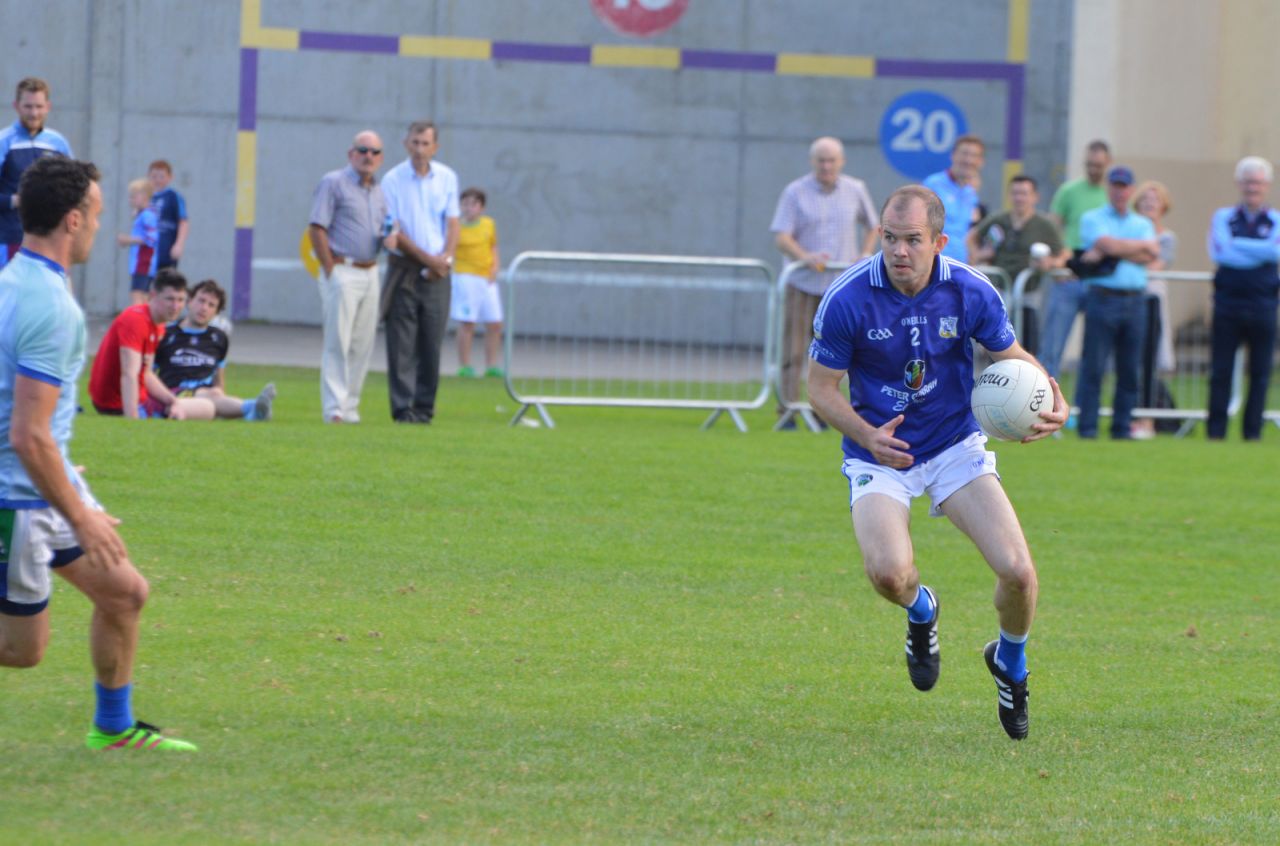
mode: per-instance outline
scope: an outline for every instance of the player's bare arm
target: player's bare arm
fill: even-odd
[[[1054,401],[1052,409],[1039,412],[1045,422],[1036,424],[1036,433],[1023,439],[1024,444],[1047,437],[1062,428],[1069,415],[1069,407],[1055,378],[1048,376],[1054,395]],[[1043,365],[1015,341],[1010,347],[1002,351],[989,353],[994,360],[1019,359],[1029,362],[1044,371]]]
[[[122,402],[122,415],[127,418],[137,419],[140,400],[138,385],[138,376],[143,365],[141,352],[123,347],[119,350],[121,381],[120,390]]]
[[[13,415],[10,431],[10,442],[35,486],[50,505],[62,514],[71,526],[90,565],[107,569],[127,561],[127,550],[114,528],[120,521],[103,512],[88,508],[76,492],[67,476],[63,459],[51,431],[51,419],[58,401],[60,388],[19,374],[15,382]]]
[[[905,417],[899,415],[879,427],[873,426],[855,411],[841,392],[840,384],[846,372],[832,369],[811,360],[809,364],[808,386],[810,403],[826,422],[849,437],[872,454],[878,463],[896,469],[905,469],[913,464],[915,458],[905,451],[910,448],[909,444],[895,437],[894,433]]]

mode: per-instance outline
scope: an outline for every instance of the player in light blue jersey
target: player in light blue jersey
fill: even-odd
[[[938,604],[935,592],[920,583],[909,531],[911,499],[928,493],[933,517],[944,515],[971,538],[997,577],[995,599],[1001,635],[985,647],[986,663],[997,684],[1000,722],[1011,738],[1023,739],[1028,731],[1025,643],[1035,611],[1038,585],[1035,569],[1013,507],[998,480],[994,457],[969,407],[974,375],[971,340],[982,344],[995,359],[1020,358],[1039,365],[1017,342],[998,292],[984,276],[961,262],[940,255],[947,240],[943,202],[926,187],[915,185],[897,189],[881,210],[881,252],[850,268],[829,287],[816,312],[808,385],[811,404],[829,424],[843,433],[843,472],[849,481],[852,521],[868,577],[879,594],[908,610],[906,661],[912,684],[921,691],[932,689],[939,675]],[[1062,428],[1068,407],[1055,381],[1051,380],[1055,404],[1027,441],[1041,439]],[[843,397],[839,383],[848,374],[850,399]]]
[[[43,656],[50,634],[48,607],[52,569],[87,596],[94,606],[89,646],[96,677],[97,710],[86,743],[91,748],[194,750],[194,745],[161,735],[157,728],[133,719],[130,693],[139,617],[148,592],[147,582],[134,567],[115,528],[119,521],[102,510],[70,461],[68,450],[76,407],[76,384],[85,356],[85,316],[71,295],[66,268],[86,260],[98,229],[102,200],[95,166],[59,156],[35,161],[18,184],[24,241],[18,254],[0,273],[0,666],[35,667]]]

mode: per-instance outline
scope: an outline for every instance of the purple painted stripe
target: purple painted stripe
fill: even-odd
[[[252,282],[253,234],[253,228],[237,228],[235,232],[233,288],[232,295],[232,320],[247,319],[250,312]]]
[[[1014,72],[1009,76],[1007,113],[1006,120],[1006,150],[1005,155],[1007,159],[1018,160],[1022,159],[1022,146],[1025,69],[1021,64],[1013,67]]]
[[[728,51],[696,50],[681,50],[681,68],[696,69],[731,70],[774,73],[776,69],[776,55],[771,53],[733,52]]]
[[[880,77],[947,79],[986,79],[1010,81],[1012,76],[1020,71],[1020,66],[1007,63],[986,62],[934,61],[883,59],[877,59],[875,63],[875,76]]]
[[[240,59],[240,76],[238,128],[242,131],[252,131],[256,129],[256,104],[258,81],[258,49],[242,49]]]
[[[589,64],[591,59],[591,48],[587,46],[564,45],[495,41],[492,44],[492,59],[496,61],[501,60]]]
[[[305,50],[349,51],[366,53],[399,54],[399,38],[394,36],[386,36],[331,32],[308,31],[304,30],[300,32],[299,48]]]

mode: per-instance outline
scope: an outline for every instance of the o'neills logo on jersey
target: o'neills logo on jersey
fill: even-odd
[[[925,373],[925,364],[923,360],[916,359],[909,362],[904,371],[904,384],[912,391],[919,390],[924,383]]]

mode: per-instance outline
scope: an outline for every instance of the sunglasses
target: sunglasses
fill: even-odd
[[[366,146],[356,146],[353,148],[356,153],[364,155],[364,154],[381,155],[383,151],[381,148],[378,148]]]

